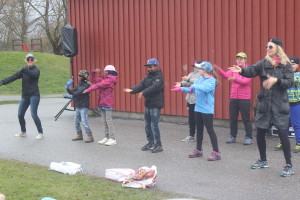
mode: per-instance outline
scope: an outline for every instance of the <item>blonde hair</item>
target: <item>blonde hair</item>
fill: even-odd
[[[282,47],[278,45],[276,45],[277,47],[277,52],[276,52],[278,57],[279,57],[282,64],[284,65],[291,64],[291,62],[287,55],[285,53]],[[272,60],[272,58],[270,56],[266,55],[265,59],[269,60],[268,61]]]
[[[216,80],[216,87],[220,85],[221,84],[219,80],[219,76],[217,72],[213,69],[210,73],[207,73],[213,76]]]

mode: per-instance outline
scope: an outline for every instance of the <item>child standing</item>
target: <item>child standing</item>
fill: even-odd
[[[79,140],[83,140],[82,130],[80,126],[80,122],[81,122],[85,129],[86,133],[88,137],[85,141],[85,143],[90,143],[94,141],[94,139],[90,128],[88,122],[88,117],[87,113],[89,106],[89,94],[83,94],[84,91],[90,86],[89,77],[89,73],[85,70],[81,70],[78,75],[78,79],[79,83],[74,89],[70,89],[69,87],[72,83],[72,79],[69,80],[66,86],[66,88],[69,94],[73,96],[75,111],[75,117],[74,122],[75,120],[75,126],[77,133],[77,137],[76,137],[71,140],[75,141]]]
[[[189,129],[189,135],[185,137],[182,141],[183,142],[195,141],[194,137],[195,135],[196,124],[195,119],[195,114],[194,110],[195,108],[196,98],[194,93],[188,93],[186,96],[187,105],[189,116],[188,115]],[[194,71],[188,74],[190,75],[187,76],[183,76],[181,82],[176,83],[176,86],[184,87],[188,87],[192,86],[197,79],[201,76],[199,72],[195,66],[195,64],[199,64],[203,61],[197,59],[193,65],[191,65],[194,69]]]
[[[91,73],[91,80],[94,85],[91,86],[91,87],[84,91],[84,93],[93,91],[97,89],[99,89],[99,101],[98,99],[99,110],[101,111],[101,115],[103,120],[105,137],[97,143],[102,144],[104,144],[108,146],[116,145],[117,143],[115,137],[115,132],[112,120],[112,111],[114,104],[114,95],[113,91],[118,81],[118,73],[113,65],[107,65],[104,70],[104,75],[100,78],[96,78],[96,71],[97,73],[101,70],[97,69]]]
[[[197,144],[196,149],[187,157],[191,158],[202,157],[203,155],[202,147],[204,127],[205,126],[210,138],[212,144],[213,150],[211,154],[207,160],[212,161],[220,160],[221,156],[219,151],[217,137],[213,128],[214,108],[214,97],[215,89],[217,84],[216,73],[214,72],[212,64],[209,62],[205,61],[200,64],[195,64],[195,66],[201,75],[201,76],[190,88],[184,87],[176,87],[178,86],[173,87],[172,91],[181,91],[186,93],[190,93],[194,92],[196,97],[195,113],[195,117],[197,130]]]
[[[290,117],[295,134],[296,144],[294,151],[294,153],[296,153],[300,152],[300,72],[298,72],[299,64],[299,58],[297,57],[291,57],[289,58],[292,64],[292,68],[294,73],[294,82],[292,87],[287,89],[289,99],[290,109]],[[276,151],[281,150],[282,150],[282,145],[280,142],[275,148]],[[288,134],[288,129],[287,132]]]

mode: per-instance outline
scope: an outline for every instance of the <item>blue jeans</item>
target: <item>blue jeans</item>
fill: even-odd
[[[77,133],[82,133],[82,128],[81,130],[80,122],[82,122],[82,124],[87,134],[90,134],[91,132],[91,131],[88,124],[88,116],[87,114],[88,108],[76,108],[75,116],[74,120],[75,122],[75,126]]]
[[[145,129],[146,134],[148,142],[153,143],[154,143],[157,145],[161,145],[160,132],[158,125],[158,123],[160,120],[160,108],[149,108],[145,107],[144,115]]]
[[[295,138],[297,143],[300,143],[300,104],[296,105],[290,106],[290,117],[292,124],[295,134]]]
[[[41,122],[37,114],[38,106],[39,106],[40,98],[39,96],[33,96],[24,98],[22,98],[19,105],[18,114],[19,122],[21,127],[21,131],[25,133],[26,131],[26,122],[24,117],[27,110],[30,104],[30,107],[31,115],[34,121],[37,128],[38,132],[39,133],[43,134],[43,130],[41,124]]]

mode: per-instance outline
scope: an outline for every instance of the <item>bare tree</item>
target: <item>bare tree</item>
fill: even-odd
[[[38,25],[42,27],[46,34],[52,47],[54,55],[55,54],[60,54],[61,52],[62,45],[61,40],[61,29],[67,22],[67,0],[51,0],[37,1],[33,1],[27,0],[26,2],[38,13],[40,20],[38,24]]]
[[[30,13],[30,5],[24,0],[12,0],[8,1],[3,1],[3,7],[1,11],[1,16],[0,21],[9,31],[7,32],[11,32],[15,35],[20,39],[24,41],[26,41],[27,37],[27,33],[28,34],[34,30],[33,25],[37,19],[32,18],[32,13]],[[29,28],[32,27],[31,29]]]

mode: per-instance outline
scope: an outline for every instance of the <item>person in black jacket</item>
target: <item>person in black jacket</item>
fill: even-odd
[[[88,119],[89,97],[89,93],[83,93],[86,89],[90,87],[89,77],[89,73],[85,70],[80,70],[78,76],[79,84],[72,89],[69,88],[73,81],[74,80],[70,79],[65,87],[69,94],[72,95],[74,101],[75,113],[75,127],[77,132],[77,136],[71,140],[75,141],[82,140],[83,140],[82,130],[80,126],[80,122],[82,122],[82,124],[85,130],[88,137],[85,141],[85,143],[90,143],[94,141],[93,135],[88,123]]]
[[[266,143],[265,134],[272,124],[278,129],[278,133],[282,146],[286,163],[283,170],[280,174],[283,177],[292,175],[294,172],[292,165],[290,147],[290,142],[286,133],[286,131],[289,125],[289,120],[290,108],[288,98],[287,89],[292,87],[294,78],[291,62],[283,50],[282,45],[282,41],[278,38],[270,38],[266,47],[266,56],[264,59],[259,61],[254,65],[242,68],[235,66],[228,68],[235,72],[239,72],[242,76],[251,78],[258,76],[260,77],[261,88],[257,97],[258,101],[256,110],[255,120],[255,124],[257,128],[257,143],[260,154],[260,159],[250,167],[253,169],[268,167],[266,152]]]
[[[38,136],[37,134],[36,139],[43,139],[43,131],[42,127],[41,122],[37,114],[37,112],[40,100],[40,94],[38,84],[40,73],[40,71],[34,64],[36,61],[33,54],[27,54],[25,61],[27,65],[14,74],[0,81],[0,85],[6,85],[18,79],[22,79],[22,98],[19,105],[18,114],[19,121],[21,128],[21,132],[15,135],[17,137],[26,137],[26,122],[24,117],[27,110],[30,104],[31,115],[34,121],[38,131]]]
[[[157,59],[151,57],[145,65],[148,70],[148,74],[143,79],[140,83],[130,89],[131,88],[125,88],[124,91],[133,94],[139,93],[138,98],[139,102],[144,95],[145,101],[145,107],[144,116],[145,130],[148,142],[149,143],[141,148],[144,152],[150,150],[155,153],[163,151],[163,149],[160,136],[160,132],[158,124],[160,120],[160,110],[164,105],[164,82],[162,73],[160,69],[158,69],[159,63]]]

